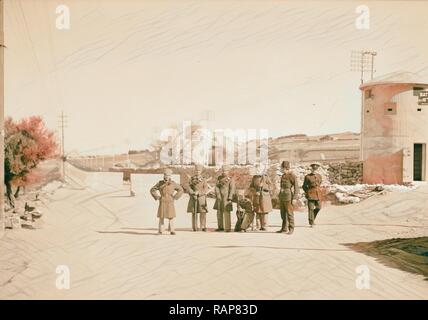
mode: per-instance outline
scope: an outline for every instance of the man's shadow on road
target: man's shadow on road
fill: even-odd
[[[97,231],[98,233],[105,234],[122,234],[139,235],[149,235],[156,236],[159,234],[155,233],[140,232],[132,231],[116,231],[112,230],[114,231]]]
[[[157,228],[143,228],[127,227],[123,227],[120,229],[133,230],[151,230],[156,231],[159,229]],[[201,230],[197,231],[194,231],[190,228],[175,228],[175,231],[193,232],[202,232]],[[215,228],[207,228],[207,231],[202,233],[215,232]],[[165,227],[165,230],[167,230],[167,227]]]
[[[158,229],[156,228],[146,228],[122,227],[121,230],[113,230],[97,231],[98,233],[107,234],[121,234],[140,235],[153,235],[158,236]],[[184,232],[195,232],[190,228],[175,228],[175,231]],[[195,231],[202,233],[215,232],[214,228],[210,229],[206,229],[208,230],[205,232],[199,231]],[[139,230],[144,231],[155,231],[153,232],[138,232]],[[168,228],[165,228],[165,231],[168,231]]]
[[[141,235],[158,235],[158,228],[146,228],[126,227],[122,227],[121,230],[113,230],[97,231],[98,233],[109,234],[120,234]],[[249,230],[245,232],[237,232],[232,230],[231,232],[217,232],[215,228],[207,228],[207,231],[204,232],[200,230],[198,231],[194,231],[190,228],[175,228],[175,231],[179,232],[202,233],[206,233],[229,234],[237,233],[246,234],[276,234],[276,231],[265,231]],[[309,226],[299,226],[298,228],[309,228]],[[139,231],[154,231],[152,232],[137,232]],[[166,227],[164,231],[168,231]],[[269,227],[274,227],[273,225]]]

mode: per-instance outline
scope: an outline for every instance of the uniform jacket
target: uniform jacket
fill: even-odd
[[[170,219],[176,216],[174,201],[179,199],[183,193],[183,189],[180,185],[173,181],[167,181],[161,180],[149,190],[151,194],[155,200],[159,200],[159,205],[158,210],[157,217],[162,218],[166,218]]]
[[[248,213],[252,213],[254,210],[253,205],[251,200],[245,197],[243,197],[238,200],[237,212]]]
[[[233,210],[232,205],[232,201],[235,194],[235,182],[233,178],[222,174],[218,177],[215,190],[216,200],[214,206],[214,210],[225,211],[229,211],[229,212]]]
[[[187,212],[192,213],[196,210],[197,213],[207,213],[207,193],[209,192],[209,188],[208,184],[206,180],[203,176],[199,175],[195,175],[190,178],[188,187],[186,191],[190,196],[187,209]]]
[[[291,201],[295,199],[297,199],[297,197],[299,193],[299,189],[298,180],[294,173],[290,172],[285,172],[281,177],[280,183],[280,187],[279,200],[282,201]]]
[[[270,179],[267,175],[254,175],[250,187],[250,191],[249,195],[253,203],[254,209],[256,213],[268,213],[273,210],[272,203],[271,194],[273,187],[272,183]]]
[[[322,178],[321,175],[315,173],[311,173],[307,175],[306,175],[304,180],[303,189],[305,191],[307,199],[310,200],[322,200],[322,196],[321,189]]]

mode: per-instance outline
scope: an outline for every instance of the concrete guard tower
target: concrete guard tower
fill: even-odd
[[[362,137],[363,182],[371,184],[401,184],[414,181],[427,181],[427,158],[426,149],[428,142],[428,79],[422,79],[416,74],[405,72],[397,72],[375,79],[360,86],[363,93],[363,128]]]

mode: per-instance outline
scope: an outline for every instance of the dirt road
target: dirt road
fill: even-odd
[[[157,235],[156,202],[149,196],[148,189],[160,178],[156,176],[138,176],[133,180],[137,197],[129,197],[118,173],[87,173],[68,166],[68,185],[43,198],[44,217],[39,230],[8,230],[0,242],[0,299],[24,298],[28,299],[295,299],[426,299],[428,295],[428,283],[420,276],[384,266],[371,257],[353,251],[342,244],[398,237],[411,237],[427,235],[428,186],[421,186],[415,191],[404,193],[394,193],[372,198],[355,205],[325,208],[321,211],[316,228],[309,229],[305,212],[296,212],[297,227],[293,236],[275,233],[280,224],[279,211],[270,214],[268,231],[241,233],[192,232],[190,217],[186,212],[187,194],[177,204],[177,236]],[[57,266],[66,265],[70,272],[70,290],[56,288]],[[359,275],[355,269],[361,266],[370,272],[363,275],[370,285],[370,289],[359,289],[356,284]],[[211,210],[208,217],[210,232],[216,227],[215,211]]]

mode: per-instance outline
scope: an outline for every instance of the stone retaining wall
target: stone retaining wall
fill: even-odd
[[[331,184],[350,185],[361,184],[363,180],[363,163],[359,161],[351,162],[332,163],[328,164],[328,171],[329,179]]]

